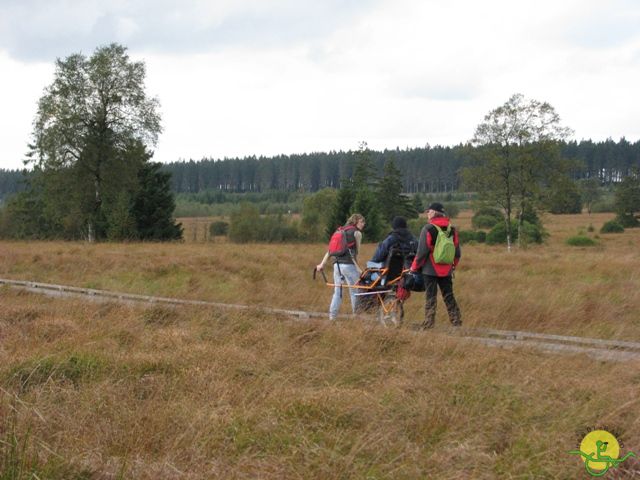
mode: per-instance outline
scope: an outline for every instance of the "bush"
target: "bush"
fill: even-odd
[[[472,218],[472,226],[476,229],[490,229],[494,227],[498,222],[503,222],[504,218],[503,214],[498,210],[494,208],[488,207],[484,207],[475,212]]]
[[[222,221],[214,221],[210,226],[209,231],[211,236],[222,236],[227,235],[229,226],[228,222]]]
[[[587,236],[583,235],[576,235],[568,238],[565,242],[567,245],[574,246],[596,246],[598,243],[593,239]]]
[[[477,229],[490,229],[494,227],[498,223],[504,221],[501,219],[496,219],[495,217],[487,215],[480,215],[472,217],[472,226]]]
[[[624,228],[634,228],[640,226],[640,222],[638,220],[634,215],[630,214],[618,214],[615,220]]]
[[[616,220],[615,219],[605,223],[600,230],[600,233],[620,233],[624,232],[624,228],[622,224],[621,224]]]
[[[269,242],[271,243],[296,241],[300,239],[298,228],[298,224],[289,220],[281,215],[270,215],[260,216],[258,209],[255,205],[244,203],[239,210],[231,215],[231,223],[229,227],[229,239],[236,243],[261,242]]]
[[[473,242],[484,243],[486,239],[486,232],[480,231],[465,230],[463,231],[459,231],[459,238],[461,243],[466,243]]]
[[[544,230],[541,226],[524,221],[522,230],[523,236],[522,241],[525,243],[542,243],[546,235]],[[506,243],[506,227],[505,222],[500,222],[493,227],[486,235],[486,243],[493,245]],[[517,221],[513,220],[511,223],[512,235],[512,243],[516,242],[518,238],[518,228]]]

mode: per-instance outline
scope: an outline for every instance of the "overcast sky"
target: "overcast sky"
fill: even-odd
[[[0,0],[0,168],[21,168],[38,101],[45,87],[53,81],[54,60],[79,52],[90,56],[96,47],[118,41],[129,48],[130,57],[147,63],[147,93],[160,99],[164,131],[155,150],[155,160],[164,161],[356,149],[361,140],[376,149],[458,144],[470,139],[484,115],[516,93],[551,103],[577,139],[627,138],[630,142],[640,139],[640,2],[633,0],[482,0],[129,0]]]

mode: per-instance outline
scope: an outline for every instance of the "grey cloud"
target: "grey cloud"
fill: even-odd
[[[463,101],[470,100],[476,97],[480,94],[481,86],[481,80],[477,79],[477,75],[470,74],[469,72],[442,72],[435,72],[431,75],[421,75],[397,79],[391,87],[396,95],[408,98],[412,98],[445,101]]]
[[[638,24],[640,20],[640,4],[635,3],[624,0],[620,0],[616,2],[609,2],[602,8],[587,13],[583,12],[576,12],[576,16],[570,24],[560,27],[564,29],[562,36],[570,43],[585,48],[609,48],[621,45],[639,35]]]
[[[96,1],[32,0],[3,0],[0,4],[0,48],[5,49],[12,57],[25,61],[48,61],[76,52],[91,53],[97,46],[115,42],[123,43],[131,48],[163,53],[199,53],[227,47],[272,48],[321,39],[373,8],[381,0],[285,0],[269,3],[241,1],[230,3],[231,7],[225,13],[213,14],[208,10],[207,2],[166,0],[156,1],[149,0],[100,2]]]

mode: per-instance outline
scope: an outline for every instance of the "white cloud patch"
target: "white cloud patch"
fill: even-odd
[[[551,103],[578,138],[640,138],[637,86],[640,82],[640,37],[634,27],[640,20],[640,4],[632,0],[566,0],[478,1],[402,0],[183,0],[1,0],[0,5],[0,68],[5,75],[0,76],[1,126],[0,167],[17,167],[26,146],[37,100],[53,77],[53,60],[80,51],[89,56],[97,46],[116,41],[128,46],[131,57],[147,63],[147,93],[160,99],[164,128],[154,158],[163,161],[301,152],[355,149],[363,139],[376,149],[443,144],[450,145],[468,140],[486,113],[504,103],[513,92]]]

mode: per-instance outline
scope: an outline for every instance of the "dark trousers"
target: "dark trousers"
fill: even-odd
[[[437,299],[437,289],[440,288],[448,313],[452,325],[459,326],[462,324],[461,315],[459,308],[454,296],[452,280],[452,276],[442,277],[423,275],[426,289],[425,317],[424,328],[432,328],[435,322]]]

